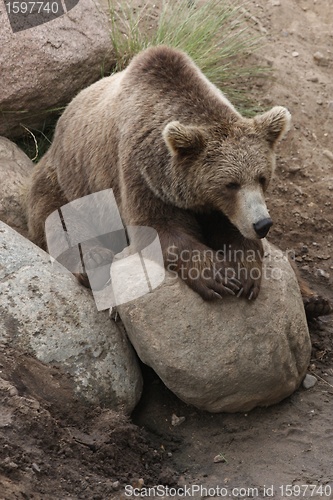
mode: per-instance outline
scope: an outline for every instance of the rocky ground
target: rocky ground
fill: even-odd
[[[211,415],[187,406],[170,393],[150,370],[145,370],[146,385],[143,398],[133,415],[133,420],[143,431],[123,417],[98,408],[91,411],[72,398],[72,393],[57,370],[48,368],[25,355],[2,349],[0,353],[0,396],[1,400],[0,433],[0,499],[38,499],[42,500],[126,498],[123,487],[127,483],[138,487],[155,484],[221,486],[231,495],[232,487],[243,488],[234,498],[333,498],[332,452],[333,448],[332,414],[333,404],[333,318],[328,316],[310,324],[313,347],[310,371],[317,381],[313,388],[300,390],[280,404],[266,409],[257,409],[247,414]],[[333,123],[333,25],[333,3],[329,0],[249,0],[244,8],[250,30],[263,35],[262,46],[255,56],[258,61],[274,69],[274,77],[249,82],[251,99],[264,107],[279,104],[287,106],[293,115],[293,129],[279,147],[277,173],[267,201],[274,221],[269,240],[293,254],[304,276],[317,291],[333,299],[332,225],[333,159],[332,129]],[[211,498],[217,490],[211,490],[196,494],[197,498]],[[286,494],[285,485],[295,485],[291,495]],[[296,485],[303,485],[298,495]],[[46,392],[45,387],[55,388]]]

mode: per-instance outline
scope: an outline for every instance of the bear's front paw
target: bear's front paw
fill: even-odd
[[[204,300],[209,300],[220,299],[226,295],[238,295],[242,287],[241,282],[232,274],[228,274],[225,269],[219,268],[213,266],[210,268],[206,268],[200,271],[197,268],[189,269],[186,281],[191,288],[198,293],[199,293]]]

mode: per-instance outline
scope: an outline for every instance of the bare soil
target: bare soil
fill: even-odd
[[[123,416],[101,408],[87,408],[73,397],[70,382],[54,368],[47,367],[23,354],[0,348],[0,500],[23,499],[100,499],[125,498],[124,484],[140,487],[162,484],[172,486],[197,485],[226,488],[230,498],[333,498],[333,317],[329,316],[312,322],[310,326],[313,347],[310,371],[317,379],[316,385],[308,390],[301,388],[284,402],[269,408],[256,409],[248,414],[227,414],[211,415],[184,404],[168,391],[151,370],[145,368],[145,389],[143,398],[132,417],[132,422]],[[249,0],[244,9],[250,29],[263,35],[262,47],[255,55],[256,61],[274,69],[274,76],[247,82],[253,102],[266,108],[278,104],[287,106],[293,115],[293,129],[279,147],[275,180],[269,194],[268,202],[274,222],[270,235],[270,241],[293,254],[304,276],[317,291],[333,300],[333,262],[332,255],[333,233],[332,197],[333,189],[333,1],[326,0]],[[300,493],[294,488],[291,495],[282,490],[287,485],[326,485],[326,490],[301,487]],[[196,493],[195,498],[212,498],[214,490]],[[172,415],[186,418],[180,425],[172,426]],[[233,487],[243,488],[237,495]]]

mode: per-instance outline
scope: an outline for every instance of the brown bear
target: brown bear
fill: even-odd
[[[266,236],[272,224],[264,197],[275,167],[274,148],[290,127],[290,114],[287,109],[277,106],[252,118],[243,118],[219,89],[212,84],[185,53],[168,47],[161,46],[148,49],[136,56],[124,71],[103,79],[84,90],[70,103],[58,122],[52,145],[35,169],[27,197],[27,212],[30,239],[45,249],[44,223],[49,214],[72,200],[112,187],[125,226],[150,226],[158,232],[167,269],[175,271],[194,290],[208,301],[231,293],[255,300],[260,289],[263,249],[261,239]],[[329,313],[329,304],[300,283],[308,313],[318,315]]]

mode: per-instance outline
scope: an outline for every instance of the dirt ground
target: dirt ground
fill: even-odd
[[[132,421],[106,410],[87,408],[73,398],[69,382],[55,369],[46,367],[25,355],[0,348],[0,500],[25,499],[45,500],[126,498],[124,484],[142,487],[162,484],[177,487],[196,485],[208,488],[192,496],[196,498],[210,498],[218,496],[217,486],[221,487],[220,496],[232,498],[298,498],[333,499],[333,316],[310,323],[313,351],[309,370],[317,379],[316,386],[306,391],[303,387],[282,403],[266,409],[256,409],[247,414],[209,414],[185,405],[167,390],[152,371],[145,369],[145,394],[132,417]],[[262,46],[255,56],[258,62],[273,68],[275,78],[262,78],[249,83],[252,101],[265,107],[278,104],[287,106],[293,115],[293,129],[279,147],[276,177],[268,196],[268,203],[274,223],[269,239],[283,249],[293,252],[303,274],[317,291],[333,300],[332,215],[333,171],[333,0],[249,0],[244,10],[250,29],[264,36]],[[186,418],[179,426],[172,425],[172,415]],[[170,490],[174,498],[181,498],[181,493]],[[213,462],[217,455],[221,461]]]

